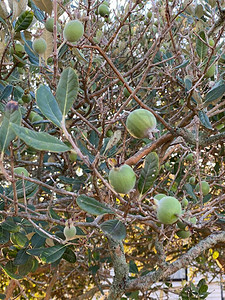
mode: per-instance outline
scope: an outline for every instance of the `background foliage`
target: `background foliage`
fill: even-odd
[[[91,299],[96,295],[105,294],[105,299],[150,299],[152,292],[162,289],[166,293],[173,292],[183,299],[203,299],[207,297],[207,274],[222,274],[225,268],[224,251],[225,236],[224,155],[225,86],[224,79],[224,28],[225,2],[216,0],[186,1],[174,0],[128,1],[123,4],[110,3],[110,16],[103,18],[98,13],[99,1],[11,0],[0,2],[0,103],[1,125],[0,129],[1,169],[0,196],[1,298],[38,299]],[[163,225],[158,222],[155,209],[154,196],[159,193],[175,197],[181,202],[185,196],[188,202],[180,221],[190,234],[190,238],[184,239],[178,237],[178,224]],[[136,139],[128,134],[125,124],[129,112],[140,107],[150,110],[156,116],[158,132],[152,138]],[[108,174],[115,160],[132,166],[137,176],[136,188],[128,195],[118,195],[108,183]],[[194,272],[201,272],[205,279],[196,284],[191,283],[178,290],[174,289],[168,279],[169,275],[186,266],[193,267]],[[84,24],[85,34],[76,44],[66,43],[63,39],[63,29],[68,19],[78,19]],[[63,233],[66,220],[74,221],[78,235],[71,241],[67,242]],[[32,50],[32,40],[40,36],[47,41],[47,49],[41,57]],[[210,193],[205,196],[196,190],[196,184],[204,179],[210,186]],[[53,33],[47,31],[44,26],[47,16],[54,16],[55,22]],[[26,167],[29,177],[14,172],[16,167]],[[24,46],[24,50],[17,52],[15,47],[18,42]],[[161,281],[158,287],[152,284]]]

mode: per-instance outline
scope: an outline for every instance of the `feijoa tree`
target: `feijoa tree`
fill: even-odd
[[[154,292],[162,290],[167,294],[174,292],[184,299],[195,297],[207,298],[207,276],[222,274],[225,268],[224,251],[225,240],[224,151],[225,130],[224,33],[225,1],[207,0],[126,1],[120,3],[101,1],[11,0],[0,2],[0,171],[0,196],[1,298],[9,299],[16,296],[22,299],[91,299],[103,295],[104,299],[150,299]],[[174,291],[169,277],[178,270],[189,267],[193,270],[186,285]],[[194,285],[191,278],[198,272],[203,279]]]

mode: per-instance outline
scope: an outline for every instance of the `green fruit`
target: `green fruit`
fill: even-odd
[[[84,27],[82,23],[78,20],[71,20],[73,21],[69,21],[66,25],[63,32],[64,39],[68,41],[69,42],[75,42],[77,41],[83,36],[84,32]]]
[[[101,4],[103,4],[109,7],[109,2],[105,1]]]
[[[45,52],[47,48],[47,44],[45,40],[46,39],[40,38],[38,38],[34,40],[33,43],[33,48],[36,53],[40,55],[44,53]]]
[[[182,200],[182,205],[183,207],[187,207],[189,202],[188,201],[186,197],[185,196]]]
[[[185,159],[189,162],[193,162],[194,158],[194,157],[193,153],[189,153],[186,157]]]
[[[155,131],[156,125],[156,119],[154,115],[149,111],[144,109],[137,109],[132,112],[129,115],[126,121],[126,126],[128,131],[133,137],[138,138],[142,138],[149,137],[151,133],[151,132]]]
[[[136,177],[135,173],[132,168],[128,165],[125,164],[119,167],[116,167],[110,170],[109,175],[109,181],[111,185],[117,193],[126,194],[130,192],[134,187],[136,182]]]
[[[196,217],[192,217],[191,219],[190,217],[190,222],[195,225],[197,222],[197,218]]]
[[[73,191],[72,185],[66,185],[65,190],[71,192]]]
[[[190,237],[191,233],[190,231],[180,230],[176,232],[177,236],[183,239]]]
[[[194,176],[189,178],[189,183],[191,184],[195,184],[196,178]]]
[[[208,42],[211,47],[213,47],[215,45],[215,41],[211,38],[209,38]]]
[[[64,232],[63,230],[64,236],[65,236],[67,241],[72,240],[76,237],[76,227],[72,224],[68,224],[70,225],[66,225],[64,228]]]
[[[209,193],[210,189],[210,188],[209,184],[205,181],[201,181],[202,192],[203,196],[207,195]],[[195,188],[198,193],[200,191],[200,187],[199,183],[198,183]]]
[[[207,78],[212,78],[210,77],[214,76],[216,68],[216,64],[213,64],[207,71],[205,75]]]
[[[164,224],[171,224],[175,223],[178,219],[179,216],[181,215],[182,211],[180,202],[175,198],[170,196],[165,196],[167,197],[163,197],[158,203],[157,212],[157,217],[160,222]]]
[[[10,54],[13,54],[11,55],[15,54],[20,57],[21,57],[23,56],[25,52],[24,47],[22,44],[18,43],[16,43],[13,48],[13,45],[10,49]]]
[[[52,32],[53,32],[54,20],[55,19],[50,17],[46,20],[45,25],[45,27],[47,31]],[[59,32],[60,28],[60,27],[58,23],[57,24],[57,29]]]
[[[77,158],[77,153],[73,152],[72,151],[69,155],[69,157],[70,161],[75,162],[76,162]]]
[[[110,11],[108,6],[104,4],[101,4],[98,8],[98,13],[103,17],[108,17],[110,12]]]
[[[152,15],[152,13],[153,12],[149,11],[147,13],[147,18],[150,19],[151,19]]]
[[[154,199],[158,200],[158,201],[162,199],[163,197],[167,197],[166,196],[165,194],[158,194],[154,196]]]
[[[113,131],[111,129],[107,131],[106,134],[107,137],[112,137],[113,135]]]
[[[32,99],[31,95],[29,94],[23,94],[22,97],[22,101],[25,103],[29,103]]]
[[[35,112],[31,111],[28,118],[32,123],[42,121],[43,119],[40,115]]]
[[[25,177],[29,177],[29,172],[23,167],[16,167],[18,168],[14,168],[14,174],[20,175],[24,175]]]

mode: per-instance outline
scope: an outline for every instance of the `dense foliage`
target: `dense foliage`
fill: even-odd
[[[225,241],[224,150],[225,130],[225,89],[224,74],[225,68],[224,39],[225,1],[209,0],[176,0],[128,1],[116,5],[116,1],[107,2],[87,0],[82,1],[52,0],[11,0],[0,2],[0,163],[0,212],[1,282],[0,299],[8,299],[13,296],[22,299],[91,299],[102,296],[106,299],[151,299],[153,292],[160,290],[177,294],[183,299],[205,299],[207,295],[207,276],[222,274],[225,269],[224,249]],[[193,267],[188,283],[178,290],[172,287],[169,276],[185,267]],[[150,131],[143,125],[148,113],[126,125],[128,113],[140,108],[151,112],[156,119],[145,121],[152,123]],[[119,178],[112,178],[111,185],[108,176],[112,168],[116,177],[123,163],[127,165]],[[73,36],[69,26],[63,31],[70,20],[80,20],[69,24],[79,26],[79,31]],[[204,279],[195,285],[190,281],[198,271]],[[129,194],[117,194],[122,190]]]

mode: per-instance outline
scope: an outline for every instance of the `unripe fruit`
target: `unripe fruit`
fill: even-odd
[[[166,196],[165,194],[158,194],[154,196],[154,199],[158,200],[158,201],[162,199],[163,197],[167,197]]]
[[[151,19],[152,15],[152,13],[153,12],[149,11],[147,13],[147,18],[150,19]]]
[[[77,153],[73,152],[72,151],[69,155],[69,157],[70,161],[75,162],[77,159]]]
[[[21,100],[25,103],[29,103],[32,99],[31,95],[29,94],[23,94],[21,99],[23,99]]]
[[[203,196],[207,195],[209,193],[210,189],[210,188],[209,184],[205,181],[201,181],[201,187]],[[200,190],[200,186],[199,182],[196,186],[196,188],[195,188],[198,193]]]
[[[210,37],[208,41],[210,46],[213,47],[215,45],[215,41],[211,38]]]
[[[191,184],[195,184],[196,178],[194,176],[189,178],[189,183]]]
[[[18,175],[24,175],[25,177],[29,177],[29,172],[23,167],[16,167],[18,168],[14,168],[14,173]]]
[[[157,217],[160,222],[164,224],[172,224],[177,221],[179,216],[181,215],[182,211],[180,202],[175,198],[170,196],[165,196],[167,197],[164,197],[159,201],[157,209]]]
[[[98,12],[102,17],[106,17],[109,16],[110,11],[108,6],[104,4],[101,4],[98,8]]]
[[[186,197],[185,196],[182,200],[182,205],[184,208],[187,207],[189,202],[188,201]]]
[[[31,111],[28,118],[32,123],[40,121],[44,120],[43,119],[40,115],[35,112]]]
[[[134,187],[136,182],[136,177],[135,173],[132,168],[128,165],[125,164],[119,167],[116,167],[110,170],[109,175],[109,181],[111,185],[117,193],[126,194],[130,192]]]
[[[193,153],[189,153],[186,157],[185,159],[189,162],[193,162],[194,158],[194,157]]]
[[[53,32],[54,22],[54,18],[49,17],[46,21],[45,23],[45,27],[47,31],[52,32]],[[57,24],[57,29],[59,32],[60,28],[60,27],[58,23]]]
[[[132,112],[131,112],[127,118],[126,122],[126,126],[128,131],[133,137],[138,138],[142,138],[149,137],[151,133],[155,131],[156,127],[156,119],[154,115],[149,111],[144,109],[137,109]]]
[[[67,222],[64,228],[64,231],[63,232],[65,236],[67,241],[72,240],[76,237],[76,227],[72,224],[74,223],[70,224],[68,223],[70,222]]]
[[[190,237],[191,233],[188,229],[188,231],[184,230],[180,230],[176,232],[177,236],[183,239]]]
[[[34,40],[33,43],[33,48],[36,53],[40,55],[44,53],[45,52],[47,48],[47,44],[45,40],[46,39],[40,38],[38,38]]]
[[[101,4],[103,4],[109,7],[109,2],[105,1]]]
[[[183,231],[185,229],[186,225],[186,224],[178,220],[177,223],[178,228],[182,229]]]
[[[71,20],[73,21],[69,21],[66,25],[63,32],[64,39],[68,41],[69,42],[75,42],[77,41],[83,36],[84,32],[84,27],[82,23],[78,20]]]
[[[214,63],[207,71],[205,75],[207,78],[212,78],[210,77],[214,76],[216,68],[216,66]]]

